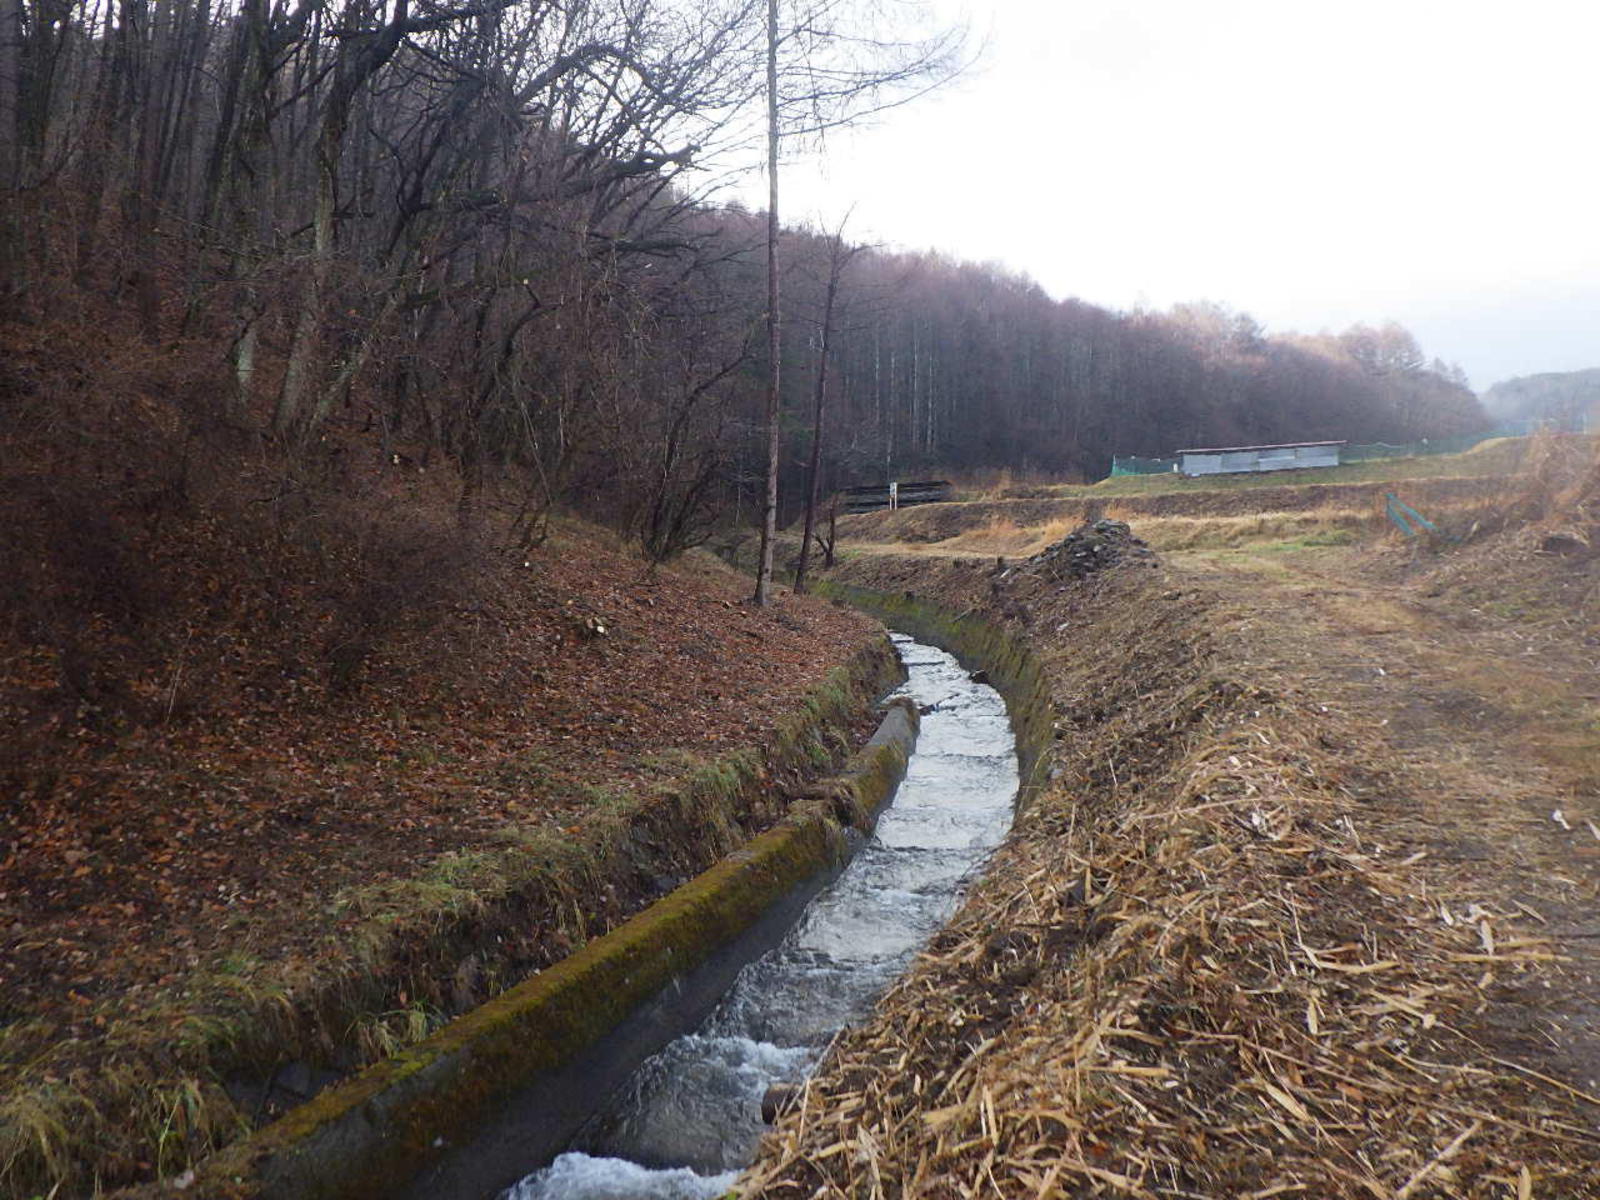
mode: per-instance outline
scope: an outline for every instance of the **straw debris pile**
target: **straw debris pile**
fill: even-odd
[[[863,1028],[845,1034],[774,1133],[743,1187],[744,1196],[957,1197],[1513,1197],[1600,1197],[1600,1098],[1509,1060],[1487,1021],[1505,992],[1561,968],[1557,953],[1509,913],[1482,907],[1452,912],[1428,877],[1429,863],[1385,828],[1370,782],[1383,776],[1354,730],[1282,681],[1252,681],[1248,664],[1228,661],[1230,614],[1202,595],[1172,593],[1158,571],[1110,570],[1065,591],[1040,581],[1026,598],[1057,697],[1058,779],[1028,811],[960,914]]]

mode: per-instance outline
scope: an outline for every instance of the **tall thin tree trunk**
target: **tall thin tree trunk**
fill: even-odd
[[[25,236],[22,215],[23,149],[21,107],[23,85],[22,78],[23,0],[0,0],[0,297],[21,295],[26,289],[25,257],[23,250]]]
[[[301,420],[313,427],[315,414],[305,412],[313,390],[318,348],[332,274],[336,232],[338,173],[347,130],[360,89],[393,57],[403,37],[409,13],[409,0],[398,0],[390,22],[379,32],[361,35],[370,41],[340,49],[316,142],[316,180],[312,255],[274,418],[274,430],[281,436],[289,434]]]
[[[298,300],[299,307],[274,417],[274,427],[279,436],[286,436],[293,430],[313,385],[313,363],[322,325],[323,309],[331,267],[335,207],[334,176],[335,165],[319,171],[313,226],[313,249],[305,284]]]
[[[21,64],[24,26],[22,0],[0,0],[0,187],[9,190],[20,186],[21,136],[21,120],[19,114],[22,99],[23,85]]]
[[[897,378],[896,349],[891,345],[888,374],[888,418],[885,428],[884,460],[885,468],[884,482],[886,487],[893,480],[894,434],[897,414],[895,406]]]
[[[819,351],[819,361],[815,392],[811,450],[808,470],[809,486],[805,511],[803,538],[793,587],[796,593],[804,593],[821,483],[820,465],[825,413],[825,398],[829,357],[828,350],[829,333],[828,325],[831,321],[832,289],[831,284]]]
[[[754,601],[759,607],[769,604],[773,565],[779,488],[780,448],[779,434],[781,367],[779,260],[779,179],[778,175],[779,119],[777,80],[778,0],[767,0],[767,77],[769,206],[767,240],[767,318],[769,360],[766,413],[767,433],[767,475],[759,560]]]
[[[853,253],[845,253],[841,228],[834,236],[830,247],[829,274],[825,294],[819,341],[819,359],[815,390],[812,438],[809,466],[809,487],[805,511],[803,538],[795,578],[794,589],[796,593],[804,593],[820,493],[821,474],[820,469],[824,427],[826,394],[835,305],[844,269]]]

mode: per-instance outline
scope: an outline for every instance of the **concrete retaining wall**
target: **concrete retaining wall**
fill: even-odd
[[[896,788],[915,740],[915,709],[903,701],[893,706],[877,732],[841,774],[810,789],[781,823],[604,937],[445,1027],[439,1033],[327,1090],[247,1140],[209,1159],[183,1189],[191,1195],[321,1200],[486,1194],[515,1181],[531,1161],[558,1151],[597,1101],[644,1057],[696,1023],[743,963],[780,935],[793,913],[839,871]],[[171,1180],[131,1195],[171,1194]]]
[[[946,650],[971,670],[983,670],[990,684],[1005,698],[1017,745],[1021,783],[1018,807],[1023,810],[1047,780],[1054,741],[1052,707],[1048,684],[1025,639],[997,624],[972,613],[958,614],[909,592],[880,592],[825,579],[812,582],[813,592],[839,600],[879,618],[894,629]]]

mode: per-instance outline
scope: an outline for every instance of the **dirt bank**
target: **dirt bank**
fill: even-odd
[[[868,1026],[845,1038],[765,1148],[745,1195],[1257,1196],[1583,1196],[1600,1194],[1600,1100],[1594,1046],[1596,858],[1586,823],[1595,816],[1593,785],[1503,738],[1492,720],[1459,729],[1495,688],[1464,665],[1502,658],[1437,654],[1450,640],[1384,586],[1285,573],[1281,555],[1252,571],[1212,558],[1106,570],[1077,583],[928,558],[859,558],[841,571],[852,582],[994,615],[1028,638],[1044,668],[1055,706],[1058,776],[1027,812],[964,910]]]
[[[1143,496],[1017,499],[927,505],[845,517],[838,522],[841,539],[877,544],[941,542],[974,530],[1005,523],[1024,528],[1057,525],[1070,526],[1104,516],[1130,521],[1153,517],[1218,518],[1331,510],[1358,513],[1382,523],[1384,494],[1398,490],[1410,503],[1439,513],[1463,511],[1501,498],[1507,485],[1506,478],[1472,476],[1385,482],[1334,483],[1251,488],[1232,490],[1196,485],[1187,490]]]
[[[642,1061],[697,1023],[748,962],[773,941],[861,843],[894,793],[916,741],[919,714],[902,698],[889,706],[878,729],[837,775],[815,782],[776,825],[602,937],[447,1025],[435,1035],[329,1089],[249,1139],[208,1158],[181,1180],[115,1193],[126,1200],[167,1196],[175,1190],[232,1200],[434,1200],[439,1196],[497,1195],[526,1175],[530,1165],[560,1153],[606,1094],[624,1083]]]
[[[746,582],[707,560],[655,571],[605,534],[574,523],[538,550],[486,565],[464,601],[418,612],[370,646],[359,688],[236,688],[226,700],[163,721],[105,720],[54,703],[55,672],[21,670],[5,680],[8,710],[37,716],[8,727],[5,769],[18,786],[0,822],[0,1072],[0,1194],[23,1196],[173,1175],[350,1070],[391,1053],[605,931],[782,816],[803,781],[839,762],[897,668],[887,642],[870,622],[822,602],[785,598],[766,612],[745,605]],[[245,632],[197,625],[197,635],[250,651]]]

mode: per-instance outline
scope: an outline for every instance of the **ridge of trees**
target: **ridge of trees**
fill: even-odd
[[[1546,421],[1568,430],[1600,427],[1600,367],[1568,372],[1554,372],[1509,378],[1495,383],[1483,395],[1484,406],[1496,419]]]
[[[91,329],[143,346],[154,374],[181,361],[186,385],[163,394],[191,430],[221,424],[304,454],[335,424],[368,436],[374,458],[450,463],[459,476],[458,516],[475,521],[488,473],[518,491],[517,541],[535,541],[552,505],[569,505],[625,528],[657,559],[697,542],[719,521],[749,521],[758,513],[764,464],[763,215],[716,203],[716,170],[759,144],[766,0],[463,0],[0,0],[0,320]],[[798,513],[813,456],[822,487],[997,466],[1097,477],[1115,454],[1167,454],[1180,444],[1332,438],[1403,441],[1481,428],[1485,419],[1458,370],[1427,361],[1411,335],[1394,324],[1320,336],[1270,335],[1249,317],[1209,303],[1127,314],[1049,296],[1026,277],[941,256],[854,246],[848,278],[838,279],[839,239],[822,231],[784,230],[788,314],[781,333],[784,521]],[[6,383],[35,430],[60,427],[51,407],[67,402],[37,370],[14,363]],[[814,456],[807,425],[825,407],[829,434]]]

